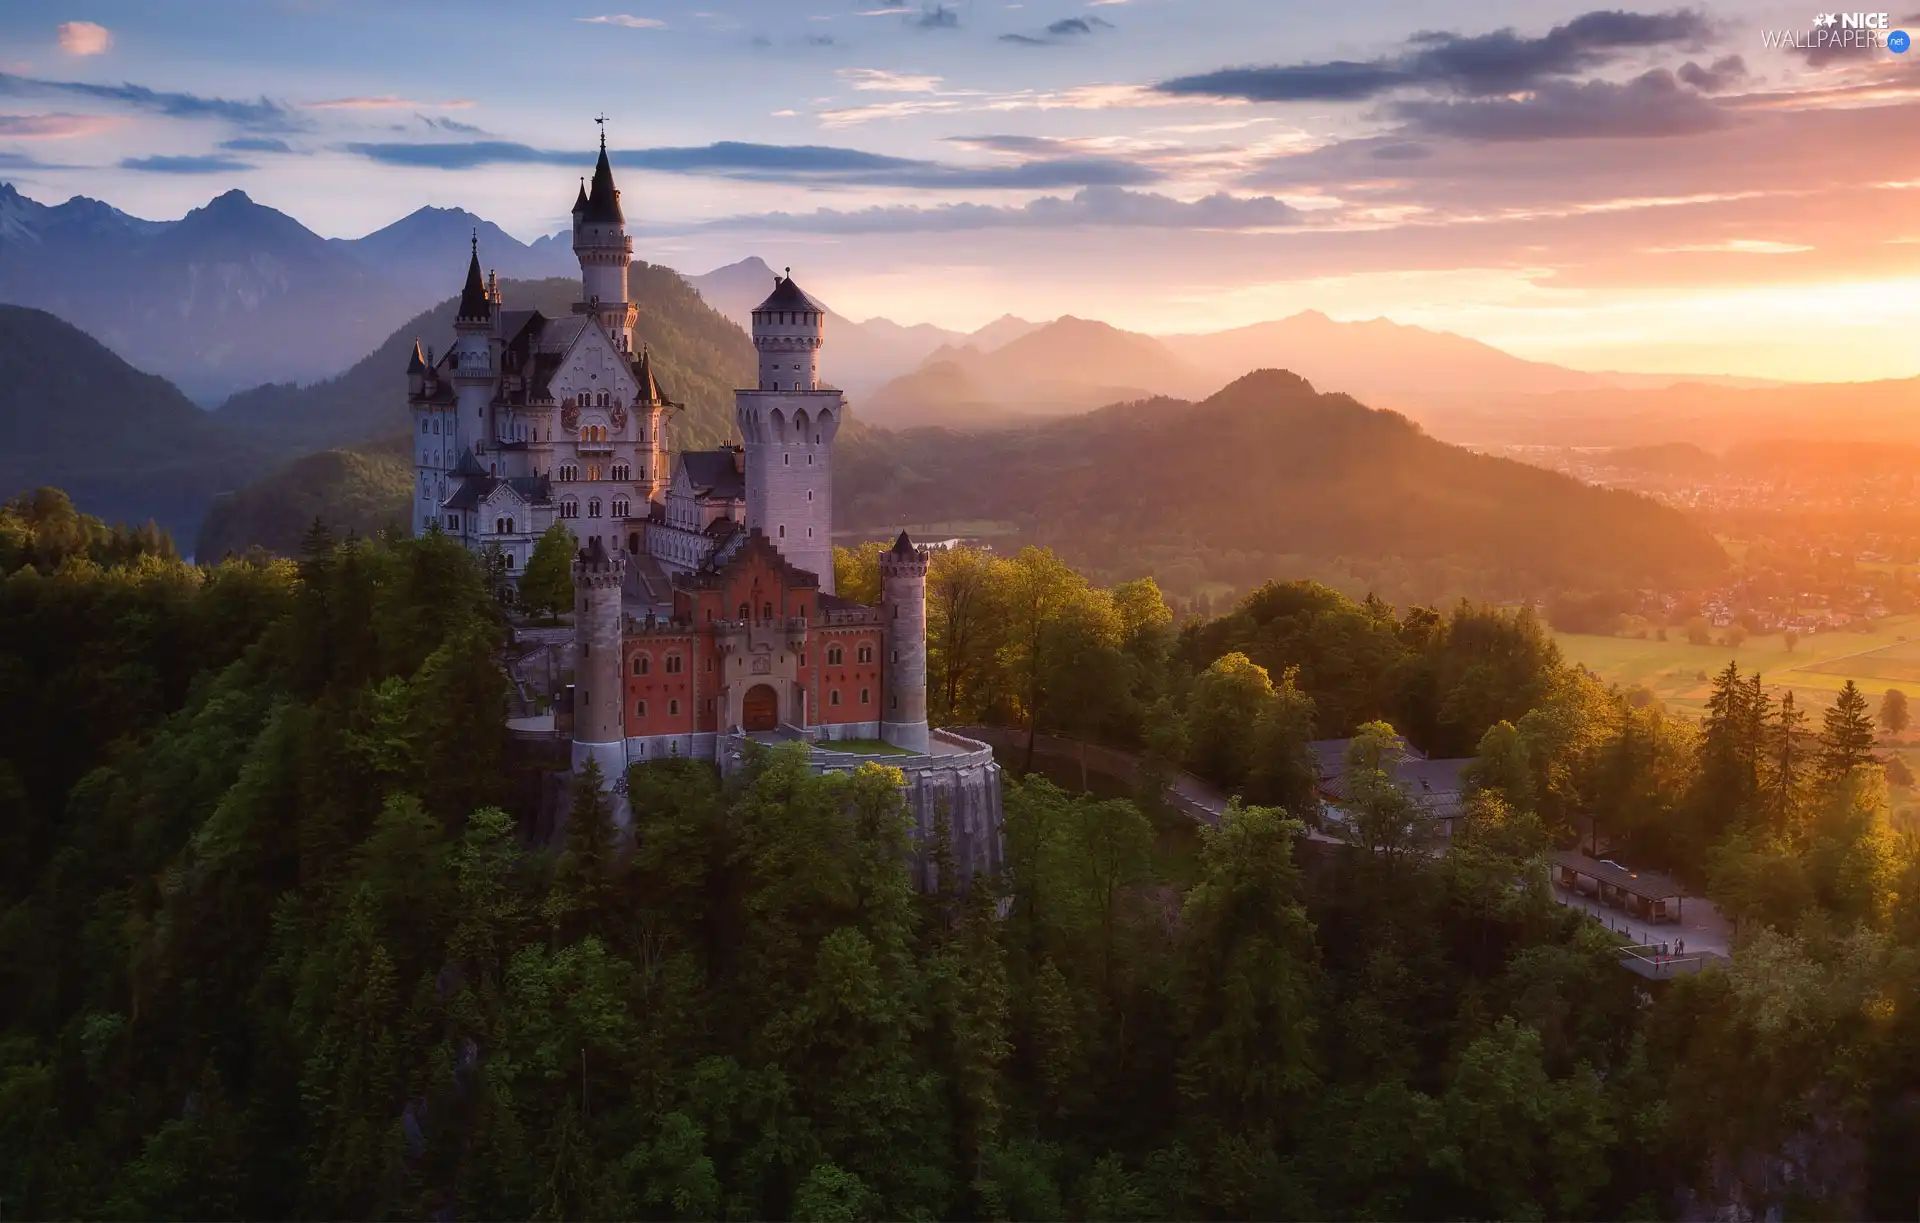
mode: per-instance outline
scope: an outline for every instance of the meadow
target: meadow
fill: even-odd
[[[1677,712],[1698,714],[1704,707],[1712,676],[1732,660],[1745,672],[1759,671],[1776,698],[1789,689],[1809,711],[1825,710],[1847,679],[1853,679],[1875,705],[1887,688],[1900,688],[1911,699],[1920,699],[1920,615],[1886,617],[1861,628],[1804,635],[1789,649],[1783,635],[1753,636],[1739,645],[1691,645],[1673,628],[1668,641],[1557,632],[1554,636],[1564,656],[1623,688],[1644,687]]]

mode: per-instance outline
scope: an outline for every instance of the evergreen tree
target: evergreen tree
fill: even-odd
[[[1856,766],[1872,762],[1876,737],[1866,698],[1849,678],[1831,707],[1825,712],[1819,741],[1821,778],[1829,785],[1846,777]]]
[[[1805,749],[1807,714],[1797,706],[1793,692],[1789,690],[1782,695],[1770,734],[1767,779],[1766,809],[1768,824],[1775,833],[1783,832],[1798,822],[1805,800],[1806,778]]]
[[[598,763],[590,758],[572,778],[572,799],[564,835],[564,847],[555,871],[554,888],[549,900],[549,918],[559,930],[580,934],[605,929],[617,896],[620,870],[619,835]]]

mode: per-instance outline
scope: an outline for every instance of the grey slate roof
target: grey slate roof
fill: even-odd
[[[826,307],[798,288],[790,274],[784,277],[776,277],[775,287],[769,297],[756,307],[754,312],[771,311],[812,311],[825,313]]]
[[[490,306],[477,257],[477,236],[473,244],[469,267],[456,316],[461,319],[487,319],[490,313]]]
[[[605,147],[603,134],[599,157],[593,175],[586,207],[582,218],[589,223],[610,223],[621,224],[624,220]]]
[[[717,450],[682,452],[681,461],[696,492],[715,498],[731,500],[744,500],[745,488],[744,474],[736,469],[733,451]]]

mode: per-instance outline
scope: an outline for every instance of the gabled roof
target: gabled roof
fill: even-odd
[[[504,480],[486,475],[467,477],[443,503],[443,508],[451,510],[472,510],[478,508],[499,488],[506,487],[528,506],[551,504],[550,483],[547,477],[515,477]]]
[[[659,383],[650,359],[650,351],[643,345],[641,355],[634,364],[634,372],[638,385],[639,401],[643,403],[665,403],[671,401]]]
[[[484,477],[488,475],[487,471],[482,467],[470,449],[464,449],[452,473],[459,477],[480,476]]]
[[[683,451],[680,462],[697,494],[724,500],[745,500],[745,475],[735,467],[735,454],[729,450]]]
[[[815,573],[797,567],[785,558],[763,532],[755,527],[742,537],[735,536],[739,545],[730,549],[716,549],[714,556],[718,561],[678,580],[682,586],[711,588],[721,584],[732,569],[756,555],[765,558],[778,574],[783,585],[788,588],[817,588],[820,580]]]
[[[790,273],[784,277],[776,277],[774,289],[767,299],[754,308],[754,312],[771,311],[812,311],[825,313],[826,307],[809,296],[796,285]]]

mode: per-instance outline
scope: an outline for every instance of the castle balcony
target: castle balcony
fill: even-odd
[[[615,443],[609,440],[582,441],[576,441],[576,451],[581,454],[613,454],[615,449]]]

